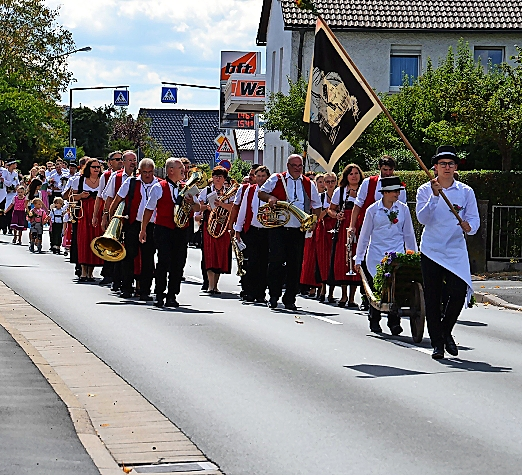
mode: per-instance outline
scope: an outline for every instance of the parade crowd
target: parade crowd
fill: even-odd
[[[397,164],[390,155],[379,159],[379,175],[365,177],[359,165],[349,164],[339,173],[304,173],[302,156],[289,155],[285,172],[272,174],[266,166],[254,165],[241,184],[231,180],[226,169],[218,166],[206,178],[185,158],[169,158],[165,165],[166,179],[155,177],[155,161],[144,157],[139,163],[134,151],[111,152],[105,163],[95,158],[84,157],[76,164],[59,160],[31,168],[28,176],[20,175],[14,159],[0,165],[0,232],[12,234],[12,245],[20,245],[23,231],[29,230],[29,252],[42,253],[43,230],[49,225],[51,253],[68,255],[80,283],[95,282],[94,267],[101,267],[101,285],[107,285],[122,298],[150,301],[157,307],[177,307],[189,244],[197,242],[201,249],[202,291],[220,297],[219,276],[231,273],[233,250],[236,255],[241,285],[240,299],[246,304],[263,304],[274,310],[281,300],[286,309],[296,311],[296,297],[300,294],[340,308],[359,309],[355,302],[356,289],[361,289],[362,302],[360,309],[368,312],[370,331],[381,333],[381,313],[368,304],[361,286],[361,270],[373,289],[378,264],[390,253],[417,253],[418,249],[404,185],[394,173]],[[420,255],[428,329],[435,359],[459,353],[451,332],[461,311],[471,298],[471,278],[464,235],[476,233],[480,224],[475,196],[471,188],[455,179],[458,159],[453,146],[441,146],[431,160],[436,178],[416,189],[416,215],[424,228],[420,245]],[[120,241],[125,253],[114,259],[103,257],[118,252],[108,248],[103,234],[112,233],[112,241]],[[399,315],[389,315],[387,325],[394,336],[403,332]],[[460,217],[458,222],[440,195],[442,190]],[[334,299],[334,287],[341,287],[341,299]]]

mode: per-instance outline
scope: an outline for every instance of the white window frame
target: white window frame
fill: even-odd
[[[390,84],[391,80],[391,56],[414,56],[418,57],[418,66],[417,77],[420,76],[422,68],[422,47],[419,45],[391,45],[390,51],[389,66],[390,70],[388,75],[389,91],[392,92],[399,92],[402,86],[393,86]]]

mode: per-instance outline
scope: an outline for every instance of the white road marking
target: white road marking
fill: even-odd
[[[302,316],[309,316],[309,317],[324,321],[331,324],[336,325],[341,325],[344,323],[336,321],[324,317],[308,314],[306,314]]]
[[[432,351],[432,350],[429,349],[416,346],[409,343],[398,340],[391,340],[394,344],[415,350],[426,354],[431,355]]]

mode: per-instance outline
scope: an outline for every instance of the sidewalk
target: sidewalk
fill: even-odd
[[[39,475],[67,475],[79,473],[83,475],[118,475],[125,472],[149,475],[156,473],[182,475],[222,475],[221,471],[168,419],[102,361],[50,319],[0,282],[0,475],[34,474]]]
[[[2,326],[0,327],[0,473],[10,474],[67,475],[78,473],[85,475],[99,475],[99,472],[78,437],[65,404],[56,394],[52,387],[23,350]]]
[[[514,310],[518,310],[522,311],[522,276],[518,275],[505,275],[494,279],[490,277],[484,278],[473,275],[473,287],[477,301],[503,307]]]

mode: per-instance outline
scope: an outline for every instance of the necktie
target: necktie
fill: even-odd
[[[297,180],[293,180],[294,182],[294,201],[296,201],[298,197],[297,195],[297,191],[296,186]]]

